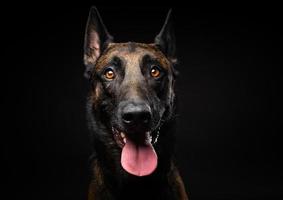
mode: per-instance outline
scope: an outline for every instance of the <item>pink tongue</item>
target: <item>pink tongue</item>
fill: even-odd
[[[146,142],[146,144],[135,144],[134,142],[127,138],[126,144],[125,145],[122,150],[121,161],[122,167],[129,173],[138,176],[144,176],[149,175],[156,169],[157,165],[157,155],[153,147],[150,142]]]

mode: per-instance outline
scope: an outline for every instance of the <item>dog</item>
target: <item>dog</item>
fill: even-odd
[[[89,187],[88,200],[114,200],[125,199],[184,200],[188,199],[183,182],[174,163],[173,153],[174,147],[175,103],[174,85],[177,71],[173,68],[176,63],[175,52],[175,39],[172,28],[171,9],[160,32],[155,38],[154,43],[149,44],[132,42],[122,43],[115,43],[105,26],[97,9],[93,6],[90,10],[85,33],[84,50],[85,77],[89,80],[90,89],[87,101],[87,116],[91,137],[93,152],[91,159],[91,167],[92,177]]]

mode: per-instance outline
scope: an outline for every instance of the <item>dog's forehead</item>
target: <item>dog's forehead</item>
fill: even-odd
[[[144,56],[149,56],[153,59],[157,60],[164,68],[168,68],[170,67],[170,63],[163,53],[157,48],[155,44],[149,44],[141,43],[130,42],[126,43],[110,43],[108,47],[105,51],[101,56],[97,63],[96,69],[102,68],[106,65],[115,57],[121,58],[122,60],[134,62],[135,60],[137,63],[141,61]]]

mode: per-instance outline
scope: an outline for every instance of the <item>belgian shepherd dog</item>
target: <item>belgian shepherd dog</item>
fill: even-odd
[[[176,75],[174,67],[176,63],[175,50],[175,39],[172,28],[171,9],[160,32],[156,37],[154,42],[149,44],[132,42],[122,43],[115,43],[104,24],[97,9],[92,7],[89,14],[86,28],[84,50],[84,63],[86,67],[85,74],[90,84],[90,89],[87,104],[87,117],[92,140],[93,154],[91,158],[91,167],[92,177],[89,188],[88,200],[118,200],[123,199],[142,200],[188,200],[183,182],[174,163],[173,152],[174,146],[175,106],[174,86]]]

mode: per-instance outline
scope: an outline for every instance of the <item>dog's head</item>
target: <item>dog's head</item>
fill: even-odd
[[[121,163],[124,169],[128,172],[135,175],[142,176],[150,174],[154,171],[157,165],[157,156],[154,148],[154,144],[157,140],[159,135],[159,129],[163,122],[169,119],[173,110],[174,93],[173,89],[175,73],[173,66],[175,59],[175,44],[170,17],[171,13],[170,10],[160,33],[155,37],[155,42],[151,44],[137,43],[132,42],[124,43],[114,43],[113,38],[106,29],[96,8],[91,8],[87,24],[85,39],[84,54],[84,62],[86,66],[85,76],[89,79],[92,85],[90,94],[91,108],[96,121],[98,121],[121,149]]]

